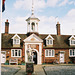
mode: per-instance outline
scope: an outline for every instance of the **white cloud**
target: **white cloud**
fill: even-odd
[[[74,2],[75,1],[72,1],[68,2],[68,4],[73,4]]]
[[[51,34],[56,34],[56,26],[55,17],[53,16],[48,16],[50,17],[44,16],[38,16],[37,14],[36,18],[37,16],[40,20],[39,25],[39,33],[46,34],[44,33]],[[72,32],[73,34],[72,29],[75,29],[75,16],[74,12],[75,14],[75,9],[72,9],[66,14],[67,15],[61,18],[59,18],[59,22],[61,25],[61,33],[64,34],[72,34]],[[27,33],[27,22],[25,20],[29,17],[29,13],[26,17],[20,17],[20,16],[13,19],[15,20],[13,24],[13,22],[11,19],[10,21],[9,24],[10,22],[9,28],[10,26],[10,31],[8,32],[13,33],[22,33],[20,34],[25,33],[23,34]],[[2,27],[3,29],[4,32],[4,26]],[[42,29],[41,30],[41,28],[42,28]],[[75,33],[74,32],[74,34],[75,34]]]
[[[47,6],[53,7],[57,5],[56,4],[60,1],[58,0],[47,0]]]
[[[25,17],[21,17],[19,16],[14,18],[13,22],[11,18],[9,22],[10,23],[9,26],[9,33],[22,33],[20,34],[24,33],[23,34],[27,33],[27,22],[25,20],[30,16],[28,15]],[[56,29],[55,31],[55,17],[51,16],[50,17],[42,16],[38,16],[37,14],[36,18],[37,16],[40,20],[38,28],[39,26],[38,30],[39,28],[39,33],[50,33],[48,34],[52,33],[55,33]],[[4,32],[5,26],[4,24],[3,26],[2,29],[3,27],[2,31]],[[41,30],[41,28],[42,28],[42,29]],[[45,32],[45,30],[46,30],[46,31]]]
[[[30,10],[32,6],[32,0],[16,0],[15,4],[14,2],[14,7],[17,9],[22,8],[23,9]],[[46,0],[34,0],[34,9],[36,10],[42,8],[44,8],[46,4],[45,1]]]
[[[12,33],[25,33],[23,34],[27,33],[27,24],[25,20],[29,17],[27,16],[25,17],[16,17],[14,23],[12,21],[10,26],[9,24],[10,30],[9,32]]]
[[[71,9],[68,13],[67,16],[74,17],[75,17],[75,9]]]
[[[47,2],[44,0],[34,0],[34,8],[35,10],[44,8],[49,7],[54,7],[59,5],[57,3],[61,0],[47,0]],[[16,9],[20,9],[21,7],[21,9],[30,10],[32,6],[32,0],[16,0],[15,4],[14,2],[14,6]]]
[[[75,0],[72,0],[67,3],[71,5],[72,4],[74,4],[75,6]]]
[[[63,6],[67,4],[75,4],[75,1],[63,0],[47,0],[47,2],[44,0],[34,0],[34,9],[39,11],[39,10],[47,7],[51,7],[60,6],[58,7]],[[32,0],[16,0],[15,4],[14,2],[14,6],[17,10],[18,9],[30,10],[32,7]]]
[[[20,8],[25,9],[30,9],[31,7],[31,0],[16,0],[15,4],[14,5],[15,8],[18,9]]]
[[[59,4],[59,6],[63,6],[67,4],[68,2],[68,0],[65,0]]]
[[[75,31],[75,16],[74,12],[75,14],[75,9],[71,9],[66,15],[67,16],[65,16],[60,19],[62,26],[62,33],[65,34],[72,34],[73,33],[72,30],[73,28]],[[74,34],[75,34],[75,33],[74,32]]]

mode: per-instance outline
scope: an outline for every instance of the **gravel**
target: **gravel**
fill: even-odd
[[[21,68],[14,67],[1,67],[1,75],[13,75]]]
[[[48,66],[44,67],[44,68],[46,75],[75,75],[75,66]]]

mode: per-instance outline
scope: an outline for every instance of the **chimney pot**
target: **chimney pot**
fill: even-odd
[[[9,25],[8,18],[5,23],[5,34],[8,34],[9,32]]]
[[[8,19],[5,21],[8,22]]]
[[[59,24],[59,21],[56,23]]]
[[[60,26],[59,22],[57,22],[56,27],[57,31],[57,35],[61,35],[60,30]]]

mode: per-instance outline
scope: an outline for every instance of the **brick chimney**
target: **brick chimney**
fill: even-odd
[[[57,35],[61,35],[60,30],[60,26],[59,22],[57,22],[56,27],[57,31]]]
[[[5,34],[8,34],[9,32],[9,25],[8,18],[5,23]]]

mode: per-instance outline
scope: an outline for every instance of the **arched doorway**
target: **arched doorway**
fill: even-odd
[[[34,64],[37,64],[37,52],[35,51],[33,51],[33,60]]]

